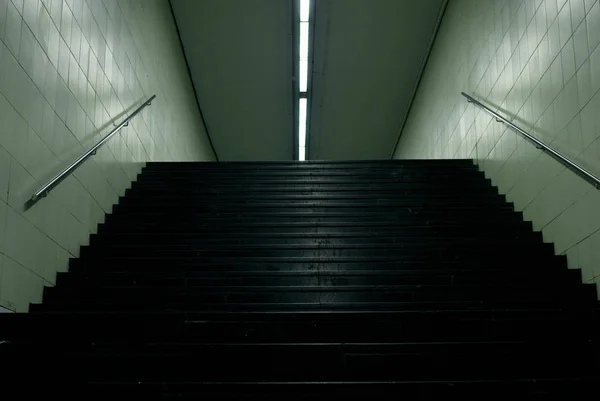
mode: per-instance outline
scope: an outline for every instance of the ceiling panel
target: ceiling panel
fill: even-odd
[[[406,112],[410,103],[422,64],[427,54],[444,0],[317,0],[313,73],[309,155],[310,159],[376,159],[389,158],[392,153]]]
[[[220,160],[289,160],[293,158],[294,128],[293,120],[292,65],[292,0],[172,0],[172,4],[198,97],[209,132]]]

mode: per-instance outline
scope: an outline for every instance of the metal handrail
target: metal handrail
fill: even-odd
[[[548,152],[568,167],[572,169],[581,176],[593,184],[598,189],[600,189],[600,179],[595,175],[571,160],[559,152],[550,147],[511,122],[486,106],[471,96],[463,92],[460,93],[466,98],[469,103],[473,103],[491,115],[494,116],[497,122],[505,123],[507,125],[515,131],[531,141],[535,144],[537,148]]]
[[[34,193],[29,202],[32,203],[36,202],[42,198],[46,197],[49,192],[57,186],[60,182],[74,171],[85,161],[91,156],[95,155],[98,149],[102,146],[124,127],[129,125],[129,121],[142,111],[145,107],[149,106],[156,97],[156,95],[153,95],[128,116],[107,135],[89,150],[71,164],[69,166]]]

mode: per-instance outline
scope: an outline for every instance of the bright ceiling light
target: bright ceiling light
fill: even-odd
[[[298,81],[300,94],[298,115],[298,160],[304,161],[306,158],[307,113],[308,104],[307,95],[308,90],[309,48],[309,29],[310,7],[310,0],[299,0],[300,7],[299,38],[299,57],[298,61],[299,71]]]
[[[300,60],[304,60],[308,59],[308,47],[309,27],[309,23],[307,22],[301,22],[300,25]]]
[[[300,21],[303,22],[307,22],[309,21],[310,9],[310,0],[300,0]]]
[[[306,92],[307,90],[308,82],[308,60],[300,60],[299,65],[299,88],[300,92]]]
[[[306,143],[306,133],[307,111],[307,98],[300,98],[299,101],[299,143],[298,147],[305,147]]]

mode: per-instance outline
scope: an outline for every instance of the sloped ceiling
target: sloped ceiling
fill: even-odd
[[[293,120],[292,67],[292,0],[171,0],[174,12],[200,105],[212,140],[220,161],[264,160],[291,160],[293,156],[294,128]]]
[[[427,55],[444,0],[316,0],[313,62],[312,103],[309,113],[309,130],[308,157],[312,159],[385,159],[391,156],[417,83],[420,70]],[[200,104],[212,139],[220,160],[292,160],[294,143],[293,100],[292,0],[171,0]]]
[[[314,55],[309,157],[313,159],[376,159],[390,158],[395,146],[403,120],[408,109],[423,61],[427,54],[441,8],[444,0],[317,0]]]

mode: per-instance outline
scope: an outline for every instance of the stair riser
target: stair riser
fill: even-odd
[[[470,244],[474,246],[496,243],[503,241],[507,244],[527,244],[536,245],[542,243],[542,236],[538,233],[532,233],[511,237],[506,236],[485,238],[478,236],[465,237],[436,235],[415,237],[400,237],[380,235],[372,236],[368,235],[344,238],[320,236],[308,237],[289,237],[279,238],[273,237],[245,236],[241,234],[220,238],[218,233],[206,237],[175,235],[171,238],[158,235],[92,235],[90,241],[91,246],[102,246],[102,247],[127,244],[134,247],[142,245],[151,246],[227,246],[258,245],[273,246],[292,245],[296,246],[301,245],[363,246],[370,244],[383,246],[397,244],[401,246],[430,244],[431,245],[442,244],[447,246],[455,244]]]
[[[183,193],[205,198],[212,197],[239,199],[251,199],[261,196],[267,197],[290,198],[296,197],[301,200],[338,198],[343,199],[348,197],[360,199],[382,198],[415,200],[416,201],[425,201],[432,199],[464,200],[469,198],[480,199],[502,196],[498,192],[496,187],[485,185],[481,185],[471,190],[472,186],[466,186],[452,191],[452,187],[443,188],[443,190],[430,188],[432,186],[422,185],[419,189],[414,185],[401,187],[385,185],[373,186],[375,185],[354,187],[345,185],[328,185],[324,187],[313,185],[280,186],[258,185],[250,186],[242,184],[235,186],[210,187],[206,186],[166,188],[158,188],[145,190],[141,188],[128,189],[127,195],[135,196],[139,193],[147,192],[157,197],[168,197],[169,195]]]
[[[158,199],[185,195],[189,197],[202,198],[207,198],[208,196],[224,198],[228,196],[245,196],[254,198],[251,193],[260,193],[263,198],[272,195],[326,195],[330,194],[340,196],[353,194],[360,196],[360,192],[369,191],[380,195],[420,197],[434,197],[442,193],[447,197],[455,197],[460,199],[468,194],[479,195],[498,195],[497,189],[488,184],[476,185],[466,184],[462,186],[451,185],[434,189],[431,185],[423,184],[349,184],[345,185],[339,184],[320,185],[316,184],[307,185],[303,184],[292,185],[260,184],[254,184],[241,182],[238,184],[205,186],[188,186],[177,188],[150,186],[146,188],[137,188],[127,189],[125,193],[126,197],[151,196]]]
[[[477,323],[490,323],[516,326],[523,324],[533,327],[555,325],[557,329],[549,331],[543,341],[553,341],[555,332],[563,328],[567,338],[575,337],[579,328],[584,331],[600,329],[600,319],[593,319],[594,304],[590,308],[578,310],[554,309],[532,307],[516,308],[512,310],[499,309],[493,310],[466,310],[411,312],[388,310],[348,311],[314,311],[250,312],[246,311],[228,312],[210,311],[198,313],[171,312],[159,314],[134,313],[80,314],[61,313],[55,314],[0,314],[0,334],[2,338],[13,337],[44,340],[46,336],[50,338],[59,332],[66,342],[75,340],[78,333],[85,333],[95,339],[108,338],[103,336],[112,333],[119,333],[125,338],[130,338],[129,334],[148,340],[173,333],[178,336],[189,330],[195,330],[200,337],[197,341],[190,337],[185,341],[218,343],[229,342],[226,337],[234,332],[223,331],[224,338],[208,340],[201,335],[201,328],[236,327],[240,334],[248,329],[250,334],[256,329],[283,336],[279,340],[274,337],[267,337],[257,342],[284,342],[285,335],[291,335],[290,342],[302,342],[294,333],[318,332],[325,336],[328,328],[342,337],[326,339],[322,337],[316,341],[309,337],[306,342],[374,342],[366,338],[358,339],[369,332],[368,337],[387,338],[383,342],[396,342],[393,337],[402,332],[401,327],[419,328],[437,324],[455,325]],[[262,337],[253,335],[248,341],[254,343]],[[357,330],[344,330],[351,325],[355,325]],[[47,333],[43,331],[42,327],[47,327]],[[148,326],[154,329],[144,331]],[[431,334],[444,334],[437,331]],[[381,326],[388,328],[380,331]]]
[[[504,220],[495,222],[493,226],[488,223],[479,221],[445,222],[430,222],[426,225],[401,225],[394,222],[339,224],[323,223],[263,224],[245,224],[210,226],[199,226],[192,229],[182,228],[163,229],[162,231],[153,234],[145,230],[139,230],[134,226],[122,227],[117,231],[114,226],[109,228],[104,224],[98,225],[98,233],[112,236],[125,234],[132,235],[164,235],[166,231],[171,235],[185,235],[190,237],[209,234],[216,236],[225,235],[229,238],[236,236],[280,235],[312,234],[319,235],[340,235],[357,234],[372,235],[376,233],[391,233],[396,235],[409,236],[413,233],[415,237],[424,235],[454,233],[458,236],[479,237],[483,238],[489,235],[504,236],[513,236],[517,233],[529,232],[532,226],[531,222],[508,222]]]
[[[207,381],[288,381],[295,382],[318,381],[428,380],[492,379],[499,376],[510,378],[553,377],[564,375],[571,376],[589,372],[591,363],[579,363],[585,354],[583,350],[557,349],[535,352],[528,350],[518,353],[519,348],[504,353],[502,348],[478,354],[476,348],[469,352],[407,353],[397,352],[392,354],[376,355],[365,353],[346,353],[328,349],[288,351],[284,349],[271,351],[266,347],[262,352],[238,349],[238,355],[232,355],[233,351],[225,352],[211,351],[185,356],[101,356],[62,357],[65,367],[65,374],[93,381],[149,381],[172,380],[193,381],[200,377]],[[515,359],[524,361],[517,366],[513,366]]]
[[[80,288],[110,286],[146,286],[162,288],[201,288],[211,286],[329,286],[352,285],[455,285],[484,286],[490,283],[506,286],[517,283],[525,286],[540,285],[555,286],[559,284],[567,286],[579,284],[582,278],[578,275],[554,274],[540,278],[534,275],[498,273],[492,274],[443,274],[436,272],[429,274],[413,272],[405,275],[393,274],[378,275],[374,274],[368,275],[322,275],[314,274],[310,275],[280,276],[264,274],[260,276],[253,276],[242,272],[237,277],[230,275],[226,277],[217,278],[212,275],[184,277],[173,274],[115,274],[89,275],[72,273],[59,275],[57,282],[58,288]]]
[[[316,181],[321,179],[326,181],[355,179],[360,181],[369,179],[384,180],[403,180],[407,182],[413,182],[417,181],[437,183],[449,180],[477,180],[482,181],[486,180],[484,173],[474,170],[468,170],[422,171],[374,169],[365,171],[355,170],[334,169],[327,171],[318,170],[310,171],[237,171],[233,174],[229,171],[218,171],[190,172],[180,171],[176,173],[170,172],[147,171],[137,176],[136,182],[141,184],[155,182],[166,184],[172,183],[201,182],[219,180],[286,180],[290,181],[301,180],[307,180]]]
[[[471,160],[432,160],[425,161],[421,160],[382,160],[360,161],[311,161],[306,163],[290,162],[179,162],[172,163],[154,162],[150,162],[146,164],[144,171],[155,170],[161,171],[184,170],[193,171],[211,169],[215,169],[219,171],[238,170],[249,171],[253,169],[262,171],[273,170],[299,170],[322,169],[359,169],[374,168],[381,169],[385,168],[402,169],[417,168],[420,172],[424,169],[445,169],[450,168],[454,170],[461,168],[474,170],[476,167]]]
[[[503,269],[508,272],[515,271],[527,271],[536,272],[541,275],[546,272],[566,268],[566,256],[542,258],[536,256],[521,258],[518,263],[498,258],[484,262],[479,260],[439,261],[409,261],[403,262],[381,258],[381,260],[360,259],[356,258],[347,260],[307,259],[302,260],[290,259],[247,261],[230,258],[215,261],[191,259],[172,260],[161,260],[154,258],[140,258],[133,260],[126,258],[107,258],[103,260],[92,260],[70,259],[70,271],[79,271],[83,270],[96,271],[162,271],[166,270],[175,271],[210,271],[214,272],[253,271],[262,271],[289,272],[298,271],[305,272],[326,270],[330,271],[383,270],[435,270],[476,269],[481,271]]]
[[[433,382],[413,381],[369,382],[334,382],[326,381],[294,383],[290,382],[268,383],[228,382],[225,386],[220,382],[145,382],[135,381],[120,383],[91,383],[81,389],[63,378],[58,378],[55,382],[70,390],[59,391],[62,399],[72,393],[72,400],[79,400],[82,393],[90,394],[87,400],[104,401],[117,394],[126,399],[142,399],[146,401],[162,401],[166,399],[216,401],[252,400],[271,401],[279,401],[283,399],[291,401],[329,401],[334,397],[338,399],[357,400],[364,400],[376,393],[381,401],[396,401],[401,398],[438,400],[447,398],[458,399],[462,401],[480,401],[484,393],[486,401],[500,401],[525,396],[529,399],[584,399],[598,387],[595,378],[546,378],[538,379],[471,381],[437,381]],[[174,394],[172,398],[166,398],[165,394]],[[38,395],[47,394],[47,390]]]
[[[281,186],[292,188],[304,186],[327,187],[331,186],[356,187],[373,187],[382,186],[388,189],[405,186],[409,188],[415,187],[431,189],[432,186],[437,186],[441,189],[447,188],[476,187],[487,187],[491,186],[491,180],[485,179],[479,176],[431,177],[392,176],[384,177],[380,175],[369,175],[365,176],[331,177],[316,176],[282,177],[218,177],[199,176],[185,179],[166,177],[162,178],[152,177],[141,177],[136,181],[132,183],[132,189],[157,190],[182,190],[216,188],[241,186],[256,187],[265,187],[277,188]]]
[[[45,288],[44,302],[49,306],[75,302],[79,304],[105,304],[138,305],[142,308],[161,309],[166,305],[176,305],[183,310],[205,309],[206,305],[221,305],[229,308],[244,304],[248,307],[261,309],[267,306],[276,307],[325,307],[329,304],[351,308],[355,305],[361,308],[373,308],[385,303],[470,302],[508,303],[513,302],[552,302],[565,305],[586,301],[593,301],[596,295],[591,287],[537,287],[523,288],[479,287],[437,286],[414,288],[410,286],[386,287],[379,288],[369,287],[363,290],[343,290],[344,287],[310,287],[270,287],[252,288],[239,287],[172,289],[129,287],[120,288],[114,287],[75,289],[57,289],[53,287]],[[404,310],[413,310],[413,305],[396,305]]]
[[[406,219],[414,219],[423,216],[422,220],[433,219],[442,217],[447,218],[456,218],[486,215],[492,217],[496,217],[500,215],[514,213],[512,207],[505,206],[501,208],[480,208],[474,209],[439,207],[441,208],[395,208],[397,209],[374,207],[356,208],[333,211],[327,208],[290,208],[270,209],[241,208],[237,210],[224,210],[216,208],[202,211],[186,211],[182,210],[167,212],[160,210],[149,211],[145,210],[132,210],[126,213],[113,213],[106,217],[113,219],[155,219],[168,218],[213,219],[217,218],[226,220],[234,217],[255,218],[260,218],[268,220],[290,217],[297,218],[349,219],[361,217],[366,218],[377,218],[386,217],[391,220]]]
[[[500,223],[504,224],[509,223],[518,224],[523,220],[520,213],[507,211],[503,213],[499,212],[493,214],[487,213],[425,214],[407,215],[388,214],[384,213],[377,215],[358,214],[353,216],[348,215],[342,216],[334,216],[310,214],[280,216],[254,215],[243,213],[221,217],[208,214],[201,216],[183,216],[175,214],[157,215],[150,217],[121,216],[117,218],[107,215],[105,221],[111,228],[126,228],[134,225],[136,229],[154,227],[158,226],[164,230],[210,227],[236,226],[240,231],[250,225],[268,226],[310,224],[328,224],[338,226],[349,226],[354,227],[359,224],[408,226],[431,225],[447,225],[452,224],[460,226],[464,223],[487,223],[491,224]],[[496,228],[490,225],[490,229]]]
[[[537,286],[576,285],[581,283],[581,275],[579,270],[549,271],[544,276],[533,272],[478,271],[474,270],[454,271],[450,270],[442,271],[431,270],[397,271],[376,271],[334,272],[271,272],[267,271],[249,272],[221,272],[199,271],[174,272],[170,271],[130,273],[101,273],[85,272],[57,273],[57,288],[74,288],[112,286],[188,287],[225,286],[295,286],[338,285],[468,285],[484,286],[492,283],[505,286],[514,285]]]
[[[313,247],[312,249],[308,246],[296,249],[272,249],[268,247],[252,249],[244,249],[224,246],[220,249],[206,248],[157,249],[153,247],[93,249],[89,248],[81,248],[80,258],[131,257],[155,257],[198,260],[223,257],[223,261],[233,258],[273,258],[277,259],[294,258],[371,258],[375,260],[387,260],[394,258],[399,261],[422,260],[436,260],[440,261],[449,260],[468,260],[481,259],[485,256],[502,259],[506,261],[527,253],[541,256],[550,257],[554,255],[552,244],[526,245],[513,244],[510,249],[499,249],[493,246],[479,246],[475,249],[457,246],[444,248],[440,247],[422,246],[418,248],[416,246],[376,248],[372,247],[360,249],[349,249],[341,247],[332,249],[326,245]]]
[[[281,314],[252,314],[240,319],[235,313],[222,315],[208,314],[170,315],[161,314],[140,318],[135,315],[110,316],[101,314],[91,320],[85,316],[49,315],[49,320],[54,324],[22,324],[18,327],[2,326],[4,336],[35,339],[41,336],[48,340],[54,338],[64,340],[69,338],[118,339],[209,342],[214,343],[254,343],[285,342],[289,343],[358,342],[378,343],[446,341],[496,341],[529,340],[538,341],[541,337],[545,341],[590,338],[595,335],[597,328],[589,319],[587,314],[577,319],[575,314],[563,312],[544,312],[532,307],[530,312],[485,312],[457,313],[442,311],[394,314],[394,319],[382,318],[382,313],[367,313],[354,317],[345,313],[340,316],[318,313],[321,317],[314,320],[300,315],[296,318],[287,319]],[[49,309],[42,305],[33,305],[33,310]]]
[[[336,215],[364,213],[385,213],[389,214],[420,213],[434,212],[439,213],[448,212],[452,213],[478,211],[486,211],[492,213],[499,211],[513,211],[513,205],[504,203],[495,205],[483,205],[476,207],[470,207],[458,204],[454,205],[445,204],[421,206],[417,205],[412,206],[372,204],[356,205],[291,205],[265,206],[249,204],[217,204],[195,205],[185,210],[174,210],[166,213],[159,205],[141,205],[115,206],[112,214],[121,214],[125,216],[151,215],[162,213],[199,215],[205,213],[222,215],[243,213],[248,214],[267,214],[276,216],[285,213],[295,214],[310,213]]]

